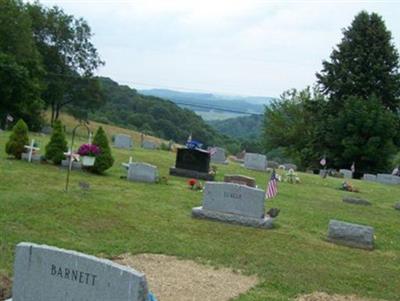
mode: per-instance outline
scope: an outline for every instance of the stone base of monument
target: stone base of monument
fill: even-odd
[[[173,167],[171,167],[169,171],[169,174],[175,176],[185,177],[189,178],[202,179],[208,181],[214,181],[215,175],[210,173],[201,172],[193,170],[184,169]]]
[[[331,220],[329,223],[328,235],[327,239],[331,242],[351,247],[365,249],[369,250],[373,250],[374,246],[374,228],[369,226],[360,225],[336,220]]]
[[[81,170],[82,168],[82,164],[79,162],[73,161],[72,164],[71,169],[74,170]],[[70,167],[69,166],[69,160],[62,160],[61,165],[61,167],[66,168]]]
[[[222,212],[206,210],[201,207],[193,207],[192,210],[192,216],[197,218],[201,218],[214,220],[229,223],[237,224],[254,227],[260,228],[269,229],[273,227],[273,221],[276,219],[269,217],[261,218],[259,219],[241,215],[235,214],[231,214]]]
[[[33,154],[31,157],[31,162],[41,162],[42,157],[40,156],[42,155],[37,154]],[[29,160],[29,154],[27,153],[22,153],[21,155],[21,159],[27,161]]]

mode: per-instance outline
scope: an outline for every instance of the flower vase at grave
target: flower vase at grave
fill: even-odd
[[[95,162],[95,159],[97,158],[90,156],[82,156],[81,159],[82,165],[88,167],[93,166]]]
[[[95,162],[96,157],[100,152],[100,151],[99,147],[93,144],[84,144],[79,148],[78,153],[81,157],[81,161],[83,166],[88,167],[93,166]]]

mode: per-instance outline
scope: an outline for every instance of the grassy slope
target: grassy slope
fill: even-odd
[[[301,174],[303,185],[281,183],[278,197],[266,205],[282,208],[275,230],[262,230],[190,218],[191,208],[201,204],[202,193],[188,190],[185,178],[170,177],[169,184],[145,184],[129,182],[120,178],[124,173],[119,164],[133,155],[134,160],[143,161],[159,166],[161,176],[167,176],[169,167],[174,164],[175,154],[162,151],[150,151],[136,148],[132,151],[113,149],[117,162],[105,177],[79,172],[72,172],[70,191],[67,195],[64,191],[66,172],[52,165],[39,165],[5,159],[4,146],[9,133],[0,133],[0,273],[11,275],[15,245],[22,240],[48,244],[106,257],[128,252],[135,253],[162,253],[209,263],[216,266],[227,266],[253,274],[259,274],[261,284],[237,300],[288,300],[298,294],[315,291],[346,294],[353,293],[364,296],[398,301],[400,294],[400,214],[392,208],[400,191],[400,187],[353,181],[361,190],[360,197],[367,198],[374,204],[370,208],[342,203],[341,198],[345,193],[336,189],[341,183],[340,179],[323,180],[313,175]],[[328,223],[331,218],[375,226],[376,232],[376,250],[372,252],[333,245],[325,241]],[[232,163],[226,166],[219,165],[218,181],[222,179],[224,173],[240,173],[255,177],[259,186],[265,188],[266,174],[250,171]],[[81,191],[77,185],[80,180],[92,184],[89,192]],[[42,150],[48,137],[37,135],[36,139],[41,142]]]

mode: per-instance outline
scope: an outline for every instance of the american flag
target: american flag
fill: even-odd
[[[278,193],[277,180],[275,169],[272,172],[271,178],[270,178],[266,192],[266,198],[269,199],[275,197],[277,194]]]

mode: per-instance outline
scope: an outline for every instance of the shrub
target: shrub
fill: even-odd
[[[89,169],[92,172],[100,174],[111,167],[113,167],[112,166],[114,162],[114,158],[112,157],[111,150],[110,148],[108,139],[106,134],[102,127],[99,127],[97,131],[93,140],[93,144],[97,145],[100,149],[101,150],[100,154],[96,156],[96,160],[94,164],[94,166]]]
[[[17,159],[21,159],[21,155],[24,151],[25,149],[25,145],[28,145],[29,143],[28,131],[28,127],[25,122],[21,119],[15,124],[15,125],[10,136],[9,140],[6,145],[6,153],[10,155],[12,155]]]
[[[49,143],[46,145],[45,150],[45,156],[47,160],[50,160],[55,164],[59,165],[64,158],[64,154],[68,149],[67,143],[63,127],[61,123],[62,122],[58,120],[56,121],[55,121],[53,126],[53,130]]]

